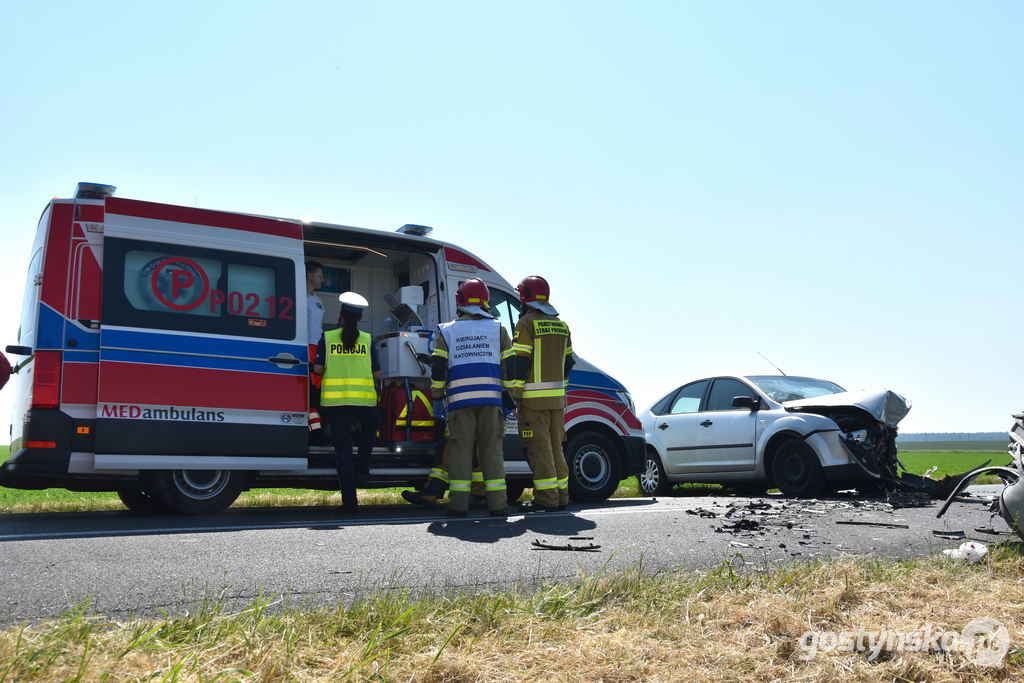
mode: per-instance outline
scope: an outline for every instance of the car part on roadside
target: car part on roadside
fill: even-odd
[[[973,563],[977,563],[987,554],[988,550],[987,546],[979,542],[971,541],[962,544],[958,549],[947,549],[942,552],[952,560],[967,560]]]
[[[963,475],[961,480],[953,489],[935,517],[941,518],[957,496],[979,476],[985,474],[995,474],[1007,484],[994,502],[991,511],[1000,515],[1011,529],[1024,540],[1024,460],[1024,413],[1013,415],[1015,421],[1008,434],[1011,440],[1008,446],[1008,452],[1012,459],[1011,467],[991,467],[983,466]]]
[[[591,543],[586,546],[574,546],[570,544],[566,544],[563,546],[547,544],[539,540],[534,540],[531,545],[537,549],[546,550],[564,551],[587,552],[597,552],[602,546]]]

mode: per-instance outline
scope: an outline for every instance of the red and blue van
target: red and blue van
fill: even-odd
[[[12,390],[16,393],[10,458],[0,467],[0,485],[23,489],[62,488],[78,491],[116,491],[129,508],[195,514],[219,512],[249,488],[290,487],[338,489],[332,448],[308,446],[308,342],[304,262],[323,263],[326,278],[320,296],[328,329],[338,317],[338,293],[353,289],[371,301],[361,326],[374,336],[382,363],[381,428],[366,488],[417,485],[430,473],[436,441],[429,399],[429,355],[438,323],[455,318],[455,289],[467,277],[479,277],[490,287],[492,312],[512,332],[520,305],[509,282],[467,250],[430,238],[430,227],[406,225],[394,233],[336,225],[153,203],[116,197],[113,186],[80,183],[73,198],[52,200],[42,213],[31,252],[17,343],[5,347],[13,365]],[[579,358],[570,376],[566,422],[571,498],[584,503],[605,500],[623,479],[643,470],[645,438],[628,393],[618,381]],[[507,480],[511,501],[532,483],[513,418],[508,420],[505,447]]]

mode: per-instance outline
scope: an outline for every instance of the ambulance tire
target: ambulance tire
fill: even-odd
[[[230,470],[159,470],[150,472],[150,481],[155,497],[172,512],[185,515],[202,515],[219,513],[233,503],[244,488],[245,482],[245,472]]]
[[[152,495],[147,491],[139,489],[122,489],[117,491],[118,496],[123,504],[132,512],[139,514],[155,514],[167,512],[166,508]]]
[[[617,488],[621,479],[621,462],[618,450],[609,438],[600,433],[592,431],[584,431],[575,435],[564,448],[564,454],[568,468],[568,486],[570,500],[577,503],[595,503],[607,500]]]
[[[518,479],[516,480],[506,480],[506,486],[507,502],[510,505],[518,501],[526,488],[531,488],[533,481]]]
[[[782,444],[776,452],[772,464],[772,472],[775,485],[786,497],[805,499],[818,497],[824,493],[828,483],[815,451],[801,439],[790,439]]]

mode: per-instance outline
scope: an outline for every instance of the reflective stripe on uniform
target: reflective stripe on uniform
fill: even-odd
[[[560,479],[557,480],[557,487],[564,490],[568,488],[568,477]]]
[[[483,475],[482,471],[474,471],[472,474],[472,480],[474,483],[479,482],[484,482]]]
[[[431,471],[429,476],[440,480],[448,484],[449,478],[447,473],[444,469],[438,468],[433,468]]]
[[[545,490],[554,489],[558,487],[557,478],[552,478],[550,479],[541,479],[543,480],[535,479],[534,482],[534,488],[537,490]]]
[[[449,388],[453,389],[465,386],[478,385],[485,385],[492,384],[497,385],[501,383],[501,380],[497,378],[487,377],[474,377],[470,378],[452,381],[448,383]]]
[[[504,479],[498,479],[496,480],[487,480],[484,482],[486,491],[503,490],[507,487]]]
[[[469,492],[471,489],[471,482],[468,480],[450,480],[449,485],[450,491],[457,492],[463,492],[461,491]]]

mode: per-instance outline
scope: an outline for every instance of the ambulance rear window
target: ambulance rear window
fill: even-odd
[[[107,238],[104,247],[103,324],[274,339],[295,339],[295,265],[291,259],[214,249],[113,238]]]

